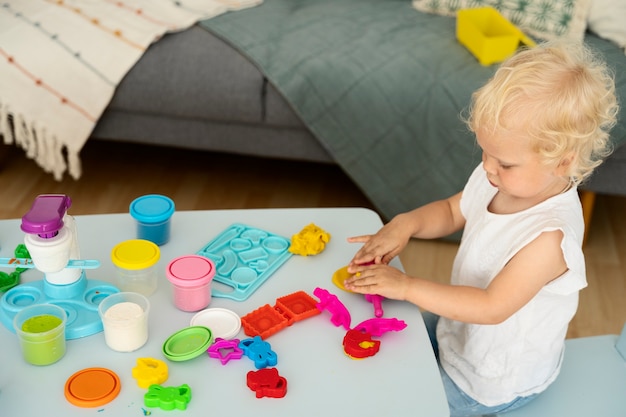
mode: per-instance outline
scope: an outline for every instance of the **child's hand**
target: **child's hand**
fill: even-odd
[[[394,219],[382,228],[375,235],[365,235],[347,238],[349,243],[364,243],[363,247],[357,252],[349,264],[347,272],[354,273],[356,272],[355,266],[360,265],[373,263],[380,264],[388,264],[395,256],[399,255],[407,244],[410,238],[410,234],[407,234],[406,229],[402,224]]]
[[[344,285],[346,289],[356,293],[365,294],[377,294],[387,298],[399,300],[405,300],[410,286],[411,278],[396,268],[382,264],[375,264],[366,266],[355,266],[355,275],[345,281]]]
[[[364,244],[355,255],[348,265],[348,272],[354,273],[353,268],[358,265],[367,265],[375,263],[382,263],[382,256],[376,256],[375,252],[371,251],[370,248],[372,245],[368,243],[373,239],[374,235],[360,235],[362,236],[348,237],[347,240],[350,243],[364,243]]]

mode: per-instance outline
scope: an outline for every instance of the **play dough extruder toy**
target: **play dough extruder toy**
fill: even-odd
[[[43,280],[20,284],[7,291],[0,300],[0,320],[9,330],[14,331],[12,320],[17,313],[27,306],[48,303],[58,305],[66,311],[68,318],[66,329],[66,339],[74,339],[100,332],[103,328],[97,309],[99,302],[109,295],[120,290],[106,282],[86,279],[85,269],[99,266],[99,261],[80,260],[76,226],[73,217],[66,213],[71,205],[71,200],[68,196],[59,194],[49,194],[36,197],[30,209],[22,218],[21,230],[25,233],[24,243],[32,259],[9,259],[8,264],[14,268],[19,261],[21,267],[28,268],[33,266],[44,274]]]

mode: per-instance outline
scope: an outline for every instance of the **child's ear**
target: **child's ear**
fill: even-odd
[[[559,162],[556,168],[556,176],[570,176],[571,172],[573,168],[573,164],[576,156],[576,153],[572,151],[565,155]]]

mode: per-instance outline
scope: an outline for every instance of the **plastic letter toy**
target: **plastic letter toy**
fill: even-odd
[[[256,336],[253,338],[242,340],[239,344],[239,346],[243,351],[246,356],[253,360],[257,369],[261,369],[270,366],[275,366],[277,363],[277,357],[276,353],[272,351],[269,343],[262,340],[261,336]]]
[[[240,359],[243,355],[243,350],[239,347],[240,339],[235,339],[227,340],[220,338],[216,338],[215,342],[210,346],[207,350],[209,357],[219,359],[222,365],[225,365],[229,360],[233,360]]]
[[[166,363],[160,360],[151,358],[138,358],[136,362],[137,364],[132,370],[132,376],[137,380],[138,386],[145,389],[155,384],[161,384],[167,380],[168,376],[168,368]]]
[[[379,350],[380,346],[380,341],[372,340],[371,334],[354,329],[347,332],[343,340],[344,352],[350,357],[354,359],[362,359],[370,356],[374,356]]]
[[[331,322],[336,326],[342,326],[346,329],[350,329],[351,316],[343,303],[338,299],[336,295],[332,294],[326,290],[318,287],[314,291],[314,295],[318,297],[321,301],[317,304],[317,308],[321,311],[325,309],[331,313]]]
[[[320,253],[324,250],[326,245],[330,240],[331,235],[312,223],[302,229],[299,233],[292,236],[291,243],[289,250],[291,253],[304,256],[312,255],[316,255]]]
[[[255,371],[249,371],[247,374],[247,385],[251,390],[255,391],[257,398],[267,397],[280,398],[284,397],[286,395],[287,387],[287,381],[284,377],[280,376],[276,368],[268,368]]]
[[[191,388],[186,384],[176,387],[165,387],[155,384],[150,386],[147,392],[144,396],[144,405],[147,407],[158,407],[164,410],[171,410],[175,409],[182,410],[186,410],[187,406],[191,399]]]

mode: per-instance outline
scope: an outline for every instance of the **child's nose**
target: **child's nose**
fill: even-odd
[[[482,155],[483,168],[487,173],[491,174],[495,174],[495,161],[483,152]]]

